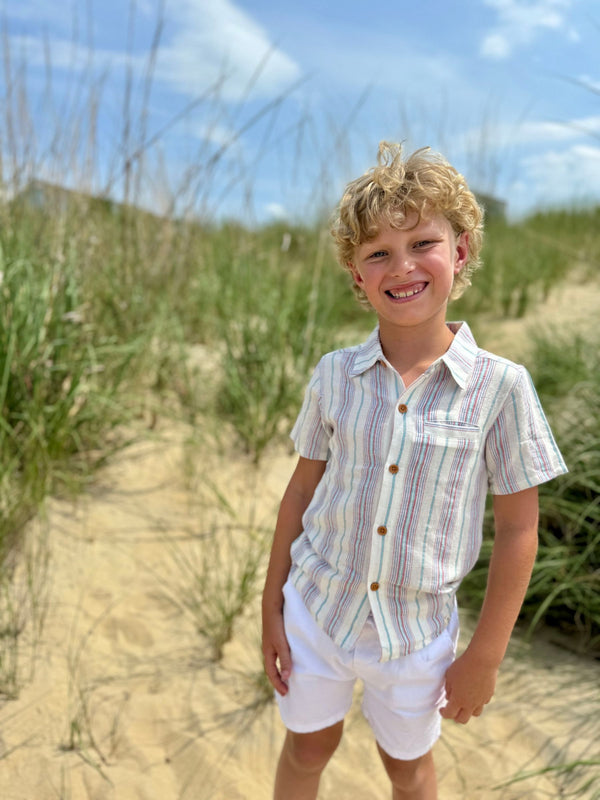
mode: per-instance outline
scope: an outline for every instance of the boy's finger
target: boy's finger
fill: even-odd
[[[449,704],[440,710],[440,712],[443,718],[448,720],[452,720],[456,722],[460,722],[467,721],[464,718],[464,709],[455,707]]]
[[[440,711],[441,716],[446,719],[455,719],[461,710],[461,707],[454,703],[450,700],[447,705],[441,708]]]
[[[265,671],[270,682],[273,687],[279,694],[284,695],[288,692],[288,687],[281,677],[277,665],[277,657],[274,652],[268,659],[265,659]]]
[[[279,663],[279,673],[283,681],[287,681],[290,675],[292,666],[291,655],[287,641],[283,646],[281,646],[278,653]]]
[[[282,695],[286,694],[288,690],[287,681],[291,672],[292,666],[291,654],[287,640],[275,644],[269,652],[265,654],[265,671],[271,683],[277,692]]]
[[[471,717],[471,713],[462,707],[454,717],[454,721],[460,724],[465,724],[469,721]]]

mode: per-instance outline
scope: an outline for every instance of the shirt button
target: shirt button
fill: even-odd
[[[400,404],[398,407],[398,411],[403,414],[404,414],[407,412],[408,408],[405,404]]]
[[[379,588],[379,583],[377,582],[373,582],[372,584],[371,582],[370,589],[373,591],[377,591]]]
[[[389,466],[389,472],[393,474],[397,474],[399,470],[399,468],[397,464],[393,464]]]
[[[385,526],[379,526],[377,529],[377,533],[380,535],[386,535],[387,531],[387,527]]]

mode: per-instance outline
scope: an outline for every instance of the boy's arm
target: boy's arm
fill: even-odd
[[[283,597],[282,588],[288,576],[291,564],[290,550],[292,542],[302,533],[302,517],[325,470],[327,461],[307,459],[301,456],[282,499],[277,520],[262,601],[262,611],[263,631],[262,644],[267,676],[275,689],[282,695],[287,693],[287,686],[286,682],[291,670],[291,658],[283,623]]]
[[[486,592],[478,623],[470,643],[465,651],[446,672],[447,705],[441,711],[442,716],[464,724],[473,716],[478,716],[493,695],[498,669],[503,659],[529,583],[537,551],[538,533],[538,501],[537,486],[514,494],[493,496],[495,535],[488,576]]]

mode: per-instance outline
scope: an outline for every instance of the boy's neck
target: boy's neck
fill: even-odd
[[[380,327],[379,331],[381,347],[386,358],[401,376],[406,388],[426,371],[429,366],[446,352],[452,343],[454,335],[446,324],[445,319],[440,322],[418,326],[412,326],[404,328],[397,326],[390,326],[380,319]]]

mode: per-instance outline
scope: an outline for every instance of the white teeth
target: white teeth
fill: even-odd
[[[421,287],[417,287],[410,290],[404,292],[394,291],[389,290],[389,294],[396,299],[401,299],[413,296],[421,291]]]

